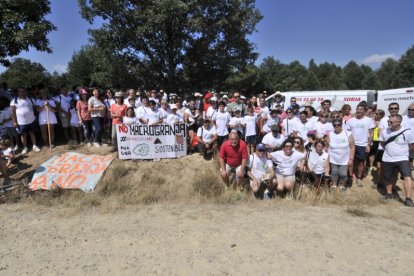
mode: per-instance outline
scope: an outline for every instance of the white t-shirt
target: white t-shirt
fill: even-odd
[[[279,116],[273,118],[269,112],[267,115],[263,115],[262,113],[262,118],[266,118],[266,121],[264,125],[263,126],[263,131],[267,133],[271,132],[271,126],[276,124],[279,125],[281,120]]]
[[[0,122],[2,122],[4,127],[6,128],[11,127],[13,127],[13,122],[11,119],[10,121],[11,115],[10,107],[6,107],[4,110],[0,111]],[[5,120],[8,120],[6,123]]]
[[[220,112],[220,111],[213,115],[213,121],[215,122],[217,130],[217,135],[220,136],[225,136],[229,134],[227,126],[231,118],[231,115],[227,112]]]
[[[63,96],[65,95],[61,94],[57,96],[52,99],[56,102],[56,106],[58,106],[60,104],[61,109],[62,109],[67,112],[69,112],[68,111],[70,107],[70,102],[72,99],[72,97],[68,95],[69,96]]]
[[[316,126],[317,121],[318,123],[319,117],[317,116],[313,116],[307,119],[307,120],[314,123]]]
[[[237,131],[241,133],[244,133],[243,124],[243,118],[239,117],[232,117],[229,122],[229,125],[232,131]]]
[[[318,138],[322,138],[325,135],[327,135],[334,130],[332,123],[329,122],[323,123],[319,121],[318,121],[315,126],[316,128],[316,135]]]
[[[254,114],[253,116],[249,115],[247,115],[244,117],[242,122],[245,126],[246,133],[244,134],[247,136],[251,136],[256,135],[256,115]]]
[[[133,108],[137,108],[141,106],[141,103],[140,98],[136,98],[135,101],[135,107]],[[127,107],[131,107],[131,104],[129,102],[129,97],[125,99],[124,98],[124,103]]]
[[[337,134],[334,132],[330,132],[329,137],[329,147],[330,163],[338,165],[347,165],[350,157],[350,153],[349,138],[352,135],[351,132],[343,129],[341,133]]]
[[[375,128],[376,126],[374,121],[370,118],[366,116],[362,117],[364,118],[359,119],[355,117],[354,117],[347,121],[347,125],[352,134],[355,141],[355,145],[360,146],[364,146],[364,147],[368,145],[369,134],[369,130]]]
[[[125,117],[127,116],[123,117],[123,124],[131,125],[134,124],[141,124],[137,118],[138,117]]]
[[[169,110],[166,110],[162,108],[160,108],[159,111],[161,114],[161,118],[162,116],[163,120],[166,120],[167,116],[172,112],[168,109]]]
[[[183,118],[180,113],[179,115],[178,113],[174,114],[172,114],[172,113],[168,115],[165,121],[166,124],[174,124],[181,123],[183,122]]]
[[[105,106],[102,101],[94,97],[91,97],[88,101],[88,106],[92,106],[94,108],[98,108],[104,106]],[[105,113],[105,110],[101,110],[97,111],[90,111],[91,117],[104,117]]]
[[[301,138],[306,141],[307,139],[307,135],[308,131],[315,130],[316,130],[316,126],[314,122],[315,121],[311,121],[307,120],[306,123],[301,123],[303,122],[299,120],[298,124],[297,125],[297,129],[298,133]]]
[[[49,119],[49,124],[57,124],[57,121],[55,113],[50,110],[48,111],[45,109],[43,109],[43,110],[39,112],[38,118],[39,122],[39,125],[46,125],[48,122],[47,120]],[[55,108],[56,106],[56,104],[54,100],[43,100],[40,99],[36,100],[36,106],[43,107],[47,101],[49,103],[50,107]],[[47,118],[48,115],[49,118]]]
[[[147,113],[148,115],[149,110],[152,110],[148,107],[146,107],[142,105],[140,106],[139,107],[134,109],[135,114],[137,118],[141,119],[142,118],[147,118]]]
[[[212,106],[209,106],[206,113],[206,118],[211,119],[212,119],[213,115],[218,112],[216,108],[215,110]]]
[[[298,131],[299,127],[300,120],[296,117],[294,117],[291,119],[285,118],[282,123],[282,124],[284,128],[286,133],[284,134],[288,135],[292,134],[294,131]]]
[[[79,119],[78,114],[76,108],[70,108],[70,111],[69,109],[71,116],[70,121],[70,125],[76,127],[77,127],[81,124],[79,124]]]
[[[270,153],[271,156],[273,161],[278,164],[277,165],[276,170],[276,174],[288,176],[293,175],[295,174],[297,165],[301,161],[305,158],[305,154],[294,150],[290,156],[286,156],[283,150],[282,150],[274,152]]]
[[[251,171],[255,178],[260,182],[268,171],[269,170],[273,169],[273,164],[271,160],[267,159],[266,154],[262,157],[258,157],[256,153],[250,155],[247,163],[247,167],[251,169]]]
[[[395,140],[389,143],[385,146],[384,153],[382,160],[384,162],[388,162],[409,161],[409,144],[414,143],[414,137],[409,129],[402,134],[398,136]],[[406,128],[401,127],[399,131],[393,131],[389,128],[382,131],[379,140],[385,142],[391,137],[405,130]]]
[[[19,97],[15,98],[13,98],[10,103],[10,106],[15,106],[16,108],[16,116],[18,125],[27,125],[32,123],[36,120],[33,109],[35,104],[35,100],[28,97],[24,98],[26,99],[22,99]]]
[[[146,115],[146,117],[144,118],[148,119],[148,124],[150,125],[155,123],[162,119],[162,115],[161,112],[156,110],[154,111],[150,109]]]
[[[184,112],[186,114],[188,114],[188,119],[189,125],[192,125],[200,115],[197,111],[196,109],[194,112],[194,116],[192,113],[190,109],[188,108],[186,108]]]
[[[285,138],[283,135],[279,134],[275,137],[274,138],[273,133],[270,132],[265,135],[262,140],[262,143],[266,145],[266,146],[270,146],[271,148],[280,147],[282,147],[281,146],[285,140]]]
[[[309,155],[308,163],[309,169],[315,173],[316,174],[320,174],[325,173],[325,163],[329,156],[329,155],[327,152],[323,151],[321,155],[315,152],[311,152]]]
[[[197,131],[197,135],[198,137],[202,137],[202,140],[207,143],[208,143],[213,139],[214,135],[216,135],[217,134],[216,129],[214,126],[210,126],[210,127],[211,128],[207,129],[203,126],[201,127],[199,127]]]

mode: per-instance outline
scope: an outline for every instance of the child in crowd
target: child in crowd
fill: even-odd
[[[5,160],[7,161],[7,162],[6,166],[9,167],[14,160],[15,154],[14,155],[14,150],[10,145],[10,140],[6,139],[4,140],[0,140],[0,157]]]
[[[126,115],[127,116],[123,117],[123,123],[129,125],[136,124],[140,124],[139,120],[137,119],[135,115],[135,111],[133,106],[131,106],[127,108]]]
[[[256,114],[255,114],[253,106],[250,106],[247,111],[247,115],[243,118],[243,122],[242,122],[245,128],[245,141],[247,145],[248,153],[252,155],[255,151],[256,137]]]

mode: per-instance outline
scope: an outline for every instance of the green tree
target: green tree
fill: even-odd
[[[344,74],[344,82],[348,89],[354,90],[357,89],[361,89],[362,85],[362,80],[364,79],[365,75],[363,70],[358,65],[355,61],[350,61],[344,68],[343,70]]]
[[[31,60],[21,58],[17,58],[12,61],[7,70],[2,73],[1,76],[2,81],[6,81],[11,89],[15,89],[21,87],[29,87],[41,83],[48,86],[50,79],[50,74],[46,70],[41,64],[34,62],[29,61]]]
[[[394,60],[395,59],[388,58],[383,62],[377,72],[377,75],[381,83],[381,88],[384,89],[390,89],[397,88],[399,83],[399,77],[397,72],[398,68],[398,61]]]
[[[59,74],[59,73],[55,71],[51,74],[50,79],[50,84],[49,82],[50,87],[54,89],[56,91],[58,91],[60,87],[69,85],[68,84],[68,77],[67,73],[65,73]]]
[[[226,84],[228,90],[233,91],[239,91],[246,95],[251,95],[256,94],[262,92],[265,88],[264,84],[260,76],[259,69],[254,65],[248,65],[246,69],[232,75],[227,79]]]
[[[311,71],[308,71],[306,76],[304,80],[304,90],[311,90],[309,91],[315,90],[319,90],[320,88],[320,83],[315,73]]]
[[[411,48],[407,50],[405,54],[401,56],[398,65],[397,73],[399,81],[399,86],[404,87],[409,87],[414,86],[414,46],[411,47]]]
[[[361,83],[362,89],[368,89],[377,90],[381,88],[381,84],[379,79],[375,72],[371,71],[365,76]]]
[[[46,35],[57,28],[49,21],[45,19],[45,16],[50,13],[50,2],[47,0],[20,0],[16,1],[8,0],[0,0],[0,64],[7,66],[10,64],[9,57],[17,56],[22,51],[28,51],[29,47],[33,47],[39,51],[53,52],[49,46],[49,41]]]
[[[99,29],[90,31],[94,42],[100,47],[123,57],[127,61],[126,65],[136,70],[147,83],[157,83],[171,91],[183,86],[194,87],[205,87],[220,86],[232,73],[242,69],[256,59],[257,54],[253,52],[254,46],[246,37],[255,31],[255,27],[262,17],[260,13],[255,7],[255,0],[230,0],[226,1],[218,0],[203,1],[191,0],[140,1],[130,0],[119,1],[111,0],[78,0],[82,12],[82,16],[91,23],[95,17],[102,17],[107,22]]]

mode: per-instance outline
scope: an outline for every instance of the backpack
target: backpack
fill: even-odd
[[[35,107],[36,106],[32,98],[28,96],[27,98],[29,98],[29,99],[32,104],[32,108],[35,115],[37,117],[38,112],[37,111]],[[18,100],[18,96],[15,96],[14,98],[14,102],[17,106]]]

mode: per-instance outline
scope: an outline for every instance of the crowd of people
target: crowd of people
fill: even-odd
[[[240,184],[246,175],[250,180],[250,187],[257,197],[268,199],[291,192],[295,185],[297,172],[306,173],[315,185],[328,180],[330,186],[344,191],[353,184],[362,188],[364,178],[371,172],[376,171],[374,181],[378,189],[383,190],[386,199],[396,198],[393,188],[400,173],[403,180],[406,197],[404,205],[413,206],[411,198],[412,186],[411,173],[414,154],[414,105],[409,107],[407,115],[401,116],[398,103],[390,103],[388,110],[390,115],[385,117],[385,111],[361,101],[354,112],[347,103],[339,110],[334,109],[329,100],[324,100],[317,111],[310,102],[300,106],[293,96],[288,103],[284,102],[282,93],[277,92],[271,102],[266,102],[266,92],[246,97],[237,92],[231,94],[207,92],[203,94],[198,92],[183,99],[175,93],[168,94],[161,90],[137,91],[133,89],[122,91],[76,88],[71,91],[63,86],[55,96],[42,86],[29,90],[21,87],[12,93],[0,92],[0,128],[2,153],[1,172],[8,181],[7,169],[16,151],[26,155],[31,145],[31,151],[38,152],[43,147],[54,147],[56,135],[64,143],[73,146],[99,147],[109,144],[111,152],[117,151],[116,124],[143,124],[152,125],[186,123],[188,133],[188,154],[198,152],[208,159],[218,153],[220,162],[220,174],[224,182],[228,184],[233,180]]]

